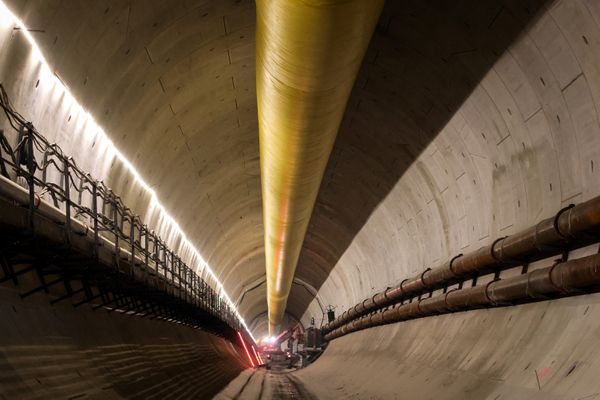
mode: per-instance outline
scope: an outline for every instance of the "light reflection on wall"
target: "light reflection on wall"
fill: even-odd
[[[250,335],[254,339],[245,322],[212,269],[179,226],[160,202],[155,192],[146,182],[131,163],[115,146],[111,140],[93,118],[78,102],[68,88],[52,70],[33,37],[24,24],[4,3],[0,1],[0,78],[5,86],[14,89],[9,94],[15,107],[52,141],[56,141],[67,154],[72,154],[79,165],[98,179],[105,179],[116,170],[124,177],[126,193],[117,193],[126,199],[135,198],[137,203],[147,204],[142,210],[138,210],[147,225],[154,229],[181,258],[214,287],[233,309]],[[14,65],[22,60],[9,53],[24,53],[24,46],[29,46],[27,59],[23,64]],[[64,121],[70,124],[66,127]]]

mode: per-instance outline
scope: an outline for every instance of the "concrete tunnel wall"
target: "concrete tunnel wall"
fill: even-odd
[[[563,206],[584,201],[600,194],[600,130],[598,119],[600,96],[600,2],[565,0],[545,4],[537,15],[493,64],[462,102],[376,208],[340,257],[318,294],[322,303],[336,305],[337,315],[370,295],[462,253],[470,252],[552,215]],[[316,363],[295,374],[317,398],[382,399],[592,399],[600,397],[600,385],[597,379],[600,357],[596,350],[600,335],[598,294],[500,309],[482,310],[409,321],[357,332],[335,340]],[[427,40],[415,15],[395,14],[388,29],[388,35],[399,40],[417,32],[416,47],[402,46],[404,59],[426,57],[432,68],[448,68],[455,39]],[[405,118],[404,111],[388,109],[389,100],[373,96],[372,105],[361,103],[359,109],[372,111],[381,117],[378,125],[353,128],[368,130],[374,140],[382,129],[418,128],[412,138],[417,144],[428,119]],[[323,198],[347,172],[364,170],[376,164],[350,145],[339,150],[329,188],[322,188]],[[453,53],[462,60],[461,68],[468,69],[470,62],[487,55],[482,47],[465,44],[463,53]],[[388,68],[403,68],[405,75],[396,88],[405,87],[421,73],[398,63]],[[430,113],[445,112],[444,96],[424,101]],[[409,95],[430,97],[430,86],[413,87]],[[322,313],[314,301],[304,314],[303,321]],[[352,175],[357,193],[368,197],[369,190],[360,190],[361,180]],[[346,203],[341,202],[331,212],[343,214]],[[495,21],[516,16],[503,10]],[[386,65],[385,53],[378,52],[377,62]],[[370,86],[380,69],[370,73]],[[585,251],[598,252],[597,245]]]
[[[403,14],[403,7],[387,8],[390,24],[385,39],[374,37],[370,56],[378,58],[373,64],[367,62],[353,97],[362,100],[358,106],[351,103],[324,183],[313,219],[320,236],[306,241],[325,239],[322,254],[340,256],[319,292],[321,303],[335,305],[337,315],[365,298],[458,254],[472,251],[553,215],[563,206],[584,201],[600,194],[600,129],[597,110],[600,101],[599,40],[600,2],[564,0],[545,5],[528,27],[499,56],[482,44],[497,45],[495,36],[487,26],[492,21],[503,29],[516,31],[521,19],[526,19],[526,7],[503,8],[497,17],[486,4],[470,11],[451,9],[445,21],[425,16],[436,12],[434,5],[406,5],[414,14]],[[352,227],[361,203],[373,203],[381,199],[346,248],[340,251],[333,232]],[[480,79],[459,102],[450,95],[454,87],[468,86],[475,77],[472,71],[481,72]],[[302,319],[321,315],[320,307],[314,300]],[[368,185],[390,185],[389,191],[379,199],[372,198],[382,192]],[[352,186],[352,192],[343,193],[347,201],[329,202],[341,198],[340,191]],[[395,169],[402,169],[401,177],[392,185]],[[440,121],[439,131],[432,133],[430,125]],[[468,23],[478,35],[462,31]],[[328,214],[331,222],[324,222],[319,213]],[[314,256],[313,265],[325,265]],[[477,71],[477,63],[490,66]],[[440,24],[425,25],[430,19]],[[388,45],[392,39],[398,48]],[[480,20],[489,15],[492,20]]]
[[[288,311],[308,325],[311,316],[320,321],[323,305],[335,304],[337,314],[369,295],[461,252],[472,250],[554,214],[561,206],[600,195],[600,130],[597,111],[600,100],[600,2],[595,0],[422,2],[418,0],[387,3],[354,90],[320,192],[298,266],[297,276],[317,291],[321,306],[303,285],[293,285]],[[152,1],[100,1],[84,6],[76,1],[11,0],[6,3],[27,23],[52,68],[139,170],[218,275],[232,299],[243,298],[239,310],[248,322],[266,310],[264,285],[256,285],[264,273],[254,70],[254,9],[251,1],[174,2]],[[596,295],[496,310],[486,310],[425,319],[367,330],[334,341],[319,361],[297,375],[321,398],[387,398],[413,384],[427,397],[454,398],[461,392],[468,398],[576,398],[600,392],[592,375],[599,357],[588,346],[598,339]],[[120,163],[94,144],[94,136],[86,136],[80,117],[53,89],[50,77],[41,77],[22,36],[7,24],[1,26],[0,76],[19,110],[96,176],[104,179],[158,229],[167,229],[148,208],[149,198]],[[258,338],[266,333],[266,318],[258,318],[253,329]],[[534,374],[545,370],[538,390]]]
[[[19,297],[17,288],[0,287],[0,398],[38,399],[43,398],[73,398],[80,397],[104,399],[131,398],[210,398],[247,366],[247,358],[243,351],[222,338],[180,325],[90,310],[83,307],[76,310],[71,306],[50,306],[45,295],[23,300]],[[93,35],[106,33],[103,26],[97,26],[78,13],[90,13],[90,18],[103,14],[108,24],[121,24],[120,16],[109,13],[111,6],[118,6],[120,2],[62,4],[63,18],[58,20],[48,29],[31,27],[40,25],[36,17],[53,19],[60,2],[16,2],[5,2],[17,17],[25,20],[49,65],[51,70],[46,70],[31,45],[4,11],[0,9],[0,81],[5,87],[15,110],[22,113],[48,139],[59,144],[67,155],[72,155],[80,166],[94,177],[104,181],[181,255],[183,260],[196,269],[211,285],[215,282],[188,245],[154,200],[151,194],[117,155],[110,140],[117,142],[106,119],[110,110],[100,111],[98,97],[108,93],[107,88],[92,79],[85,78],[77,83],[92,87],[90,102],[81,104],[90,111],[90,116],[75,103],[81,93],[69,78],[73,77],[71,71],[85,64],[86,50],[99,55],[89,63],[101,74],[108,70],[97,61],[108,55],[88,41],[85,34],[70,31],[63,36],[59,31],[48,40],[60,51],[51,51],[38,36],[50,37],[53,29],[91,29]],[[183,8],[167,13],[164,7],[154,11],[164,17],[178,18],[187,11]],[[100,41],[110,47],[115,44],[109,34]],[[179,221],[184,220],[175,213],[182,208],[173,207],[167,210]],[[0,128],[13,132],[3,115]],[[166,191],[158,191],[159,201],[169,197]],[[58,80],[66,85],[75,97],[64,91]],[[98,130],[95,121],[106,129],[106,135]],[[142,178],[154,176],[152,172],[144,171]],[[163,144],[155,150],[165,155]],[[122,132],[135,132],[133,128],[128,127]],[[136,147],[144,143],[138,137]],[[140,118],[141,124],[149,122]]]

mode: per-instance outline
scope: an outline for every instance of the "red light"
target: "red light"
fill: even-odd
[[[240,332],[238,330],[238,336],[239,336],[245,350],[252,367],[255,367],[255,364],[251,357],[244,340]]]
[[[255,356],[255,359],[262,364],[262,361],[256,351],[254,347],[255,346],[251,346]]]
[[[265,364],[265,363],[263,359],[262,358],[261,354],[259,353],[258,352],[258,356],[260,360],[262,366],[263,365]]]

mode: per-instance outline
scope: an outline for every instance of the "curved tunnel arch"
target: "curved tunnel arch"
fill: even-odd
[[[514,230],[518,221],[533,222],[593,184],[570,184],[564,177],[590,168],[574,164],[563,155],[568,148],[579,159],[579,151],[566,136],[565,129],[551,117],[543,118],[538,110],[553,85],[561,86],[545,57],[535,46],[535,30],[517,37],[542,2],[524,5],[498,2],[498,8],[453,6],[438,7],[410,2],[402,5],[387,4],[358,78],[321,189],[298,266],[297,276],[318,289],[339,264],[355,264],[362,281],[371,283],[354,288],[333,303],[350,304],[367,291],[383,287],[392,281],[463,249],[475,246],[498,233]],[[61,77],[107,128],[116,144],[134,157],[141,171],[150,179],[176,216],[220,273],[232,277],[243,271],[258,271],[261,266],[240,263],[262,240],[256,118],[242,127],[226,128],[238,119],[235,109],[210,100],[238,98],[235,76],[254,77],[253,65],[239,63],[253,61],[253,7],[246,1],[170,8],[157,2],[143,12],[134,3],[130,9],[109,6],[70,10],[31,2],[13,5],[32,26],[44,26],[46,31],[39,39]],[[368,235],[385,244],[396,238],[418,237],[414,224],[419,224],[425,238],[448,232],[415,253],[417,261],[407,258],[408,251],[392,252],[377,263],[351,251],[354,247],[380,253],[383,247],[372,246],[360,232],[372,224],[378,228]],[[238,107],[252,113],[256,106],[253,85],[241,80],[247,91],[239,97]],[[108,182],[118,190],[127,187],[127,175],[108,172]],[[374,222],[379,213],[399,222],[387,228],[387,234]],[[58,22],[78,12],[80,21],[69,29]],[[349,274],[342,287],[356,281],[356,272],[341,268],[337,273]],[[232,254],[223,244],[229,241],[246,245]],[[534,78],[523,63],[532,63],[543,76]],[[408,270],[389,272],[386,265],[411,265]],[[466,216],[464,204],[483,204],[491,207],[474,207]],[[308,306],[304,300],[291,306],[299,313]],[[184,149],[191,139],[197,141],[192,153]],[[134,203],[145,204],[135,193],[128,193]],[[175,140],[177,151],[161,152]],[[103,98],[91,100],[101,84]],[[203,166],[197,178],[193,173],[200,159]],[[386,206],[394,196],[402,206]],[[409,240],[422,247],[427,239]],[[129,14],[128,29],[123,28],[125,14]],[[246,57],[230,60],[232,52]],[[533,209],[540,198],[544,209]],[[565,103],[556,111],[569,112]],[[370,270],[377,264],[384,274]],[[546,17],[534,26],[549,24]],[[131,112],[139,117],[134,120],[126,118]],[[107,61],[98,64],[93,54]],[[80,33],[78,40],[66,30]],[[545,122],[549,129],[532,124]],[[587,86],[583,78],[574,84]],[[444,20],[444,13],[457,18]],[[517,214],[509,210],[517,203]],[[244,162],[249,151],[251,163]],[[566,116],[561,125],[571,123]],[[159,175],[158,165],[166,166]],[[230,162],[223,166],[220,157]],[[481,22],[494,21],[489,27]],[[538,99],[537,108],[530,98]],[[202,88],[199,96],[193,88]]]
[[[418,0],[387,3],[353,91],[321,188],[295,275],[316,290],[322,303],[336,305],[339,313],[377,291],[462,252],[466,252],[539,221],[569,203],[580,202],[600,194],[599,60],[600,6],[594,0],[461,2],[423,2]],[[89,7],[66,7],[59,2],[10,0],[9,4],[29,26],[45,30],[34,35],[55,71],[147,179],[219,276],[232,299],[239,298],[263,272],[263,237],[254,74],[254,7],[251,1],[222,1],[192,2],[134,1],[130,10],[120,2],[104,1]],[[36,75],[22,55],[0,66],[2,75],[40,130],[57,133],[55,138],[68,152],[94,155],[85,161],[141,214],[145,214],[149,199],[133,185],[123,167],[106,165],[89,138],[79,141],[67,106],[48,94],[43,105],[35,92]],[[466,317],[444,317],[434,322],[419,321],[406,328],[414,344],[420,331],[431,331],[425,342],[448,328],[457,342]],[[318,320],[322,309],[309,291],[294,287],[287,310],[306,325],[312,316]],[[393,346],[391,341],[402,336],[402,327],[387,327],[357,334],[355,340],[380,355]],[[266,333],[264,290],[259,288],[242,303],[241,312],[248,321],[255,319],[257,335]],[[346,338],[331,349],[339,361],[360,355],[359,345]],[[571,320],[561,307],[529,305],[525,312],[537,318],[548,307],[555,308],[565,324]],[[490,335],[484,314],[477,312],[472,337]],[[527,323],[516,311],[493,311],[500,322],[519,320]],[[464,356],[445,342],[430,347],[440,353]],[[424,363],[440,362],[431,355],[421,355]],[[474,347],[493,357],[479,340]]]

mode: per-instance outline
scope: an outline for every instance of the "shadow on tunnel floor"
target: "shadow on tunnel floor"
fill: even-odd
[[[324,177],[299,259],[296,276],[310,283],[318,290],[375,209],[426,147],[439,133],[498,59],[551,1],[547,0],[493,0],[433,1],[412,0],[408,1],[387,1],[356,82],[331,156]],[[287,308],[293,315],[302,316],[314,296],[292,292]]]
[[[209,399],[220,391],[245,368],[243,358],[230,342],[209,333],[175,323],[102,310],[93,310],[84,306],[76,309],[70,304],[51,305],[49,295],[39,293],[23,299],[19,290],[9,284],[2,284],[0,288],[0,319],[3,323],[0,335],[0,399],[80,399]]]

